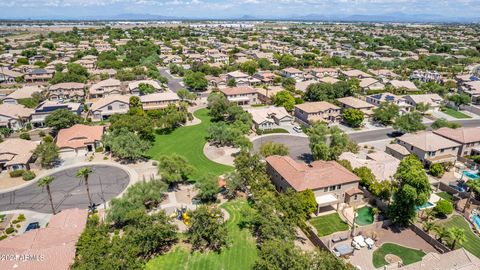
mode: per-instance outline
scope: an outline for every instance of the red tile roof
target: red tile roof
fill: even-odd
[[[303,163],[299,163],[287,156],[271,156],[266,158],[267,163],[290,184],[291,187],[297,191],[302,191],[308,189],[315,190],[330,186],[356,182],[360,181],[359,177],[349,171],[335,161],[315,161],[308,165]]]
[[[92,126],[78,124],[66,129],[61,129],[58,134],[57,139],[57,146],[60,148],[73,148],[75,149],[85,147],[85,145],[89,143],[93,143],[96,141],[100,141],[102,136],[104,132],[104,126]]]

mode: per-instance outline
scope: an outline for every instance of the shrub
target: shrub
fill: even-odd
[[[430,168],[430,174],[435,177],[442,177],[444,175],[445,171],[444,167],[441,164],[437,163],[435,164],[433,164]]]
[[[41,137],[47,136],[46,135],[44,131],[43,131],[39,131],[38,135]]]
[[[21,221],[25,221],[26,219],[25,215],[23,214],[19,214],[19,217],[18,215],[17,220],[21,222]]]
[[[29,133],[24,132],[20,134],[19,137],[20,139],[27,140],[31,140]]]
[[[7,234],[10,234],[14,232],[16,230],[12,227],[7,228],[5,231]]]
[[[96,148],[95,151],[95,152],[99,153],[103,152],[103,148],[104,147],[100,146]]]
[[[19,228],[22,226],[20,224],[15,224],[17,225],[14,227]]]
[[[22,173],[22,178],[23,180],[28,181],[34,179],[36,176],[34,172],[30,171],[24,171],[23,175]]]
[[[438,216],[444,217],[452,213],[453,211],[453,206],[451,202],[442,199],[437,202],[437,204],[434,209]]]
[[[0,241],[5,239],[9,236],[5,235],[1,235],[0,237]]]
[[[16,170],[12,171],[8,174],[10,174],[10,177],[21,177],[25,171],[23,170]]]

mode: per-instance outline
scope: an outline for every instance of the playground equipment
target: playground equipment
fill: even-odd
[[[182,214],[184,224],[188,226],[189,224],[189,220],[190,218],[187,213],[183,213],[183,216]]]
[[[174,214],[178,220],[182,220],[183,221],[185,225],[189,225],[189,220],[190,218],[187,213],[187,208],[185,207],[181,207],[180,209],[176,209]]]

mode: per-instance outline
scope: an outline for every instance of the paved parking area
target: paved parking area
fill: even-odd
[[[76,173],[79,168],[70,168],[51,174],[55,178],[54,182],[50,185],[54,206],[57,211],[72,208],[88,208],[88,198],[85,185],[82,179],[76,177]],[[130,177],[127,172],[117,167],[106,165],[91,165],[92,171],[89,178],[89,187],[91,196],[94,203],[101,204],[107,202],[112,198],[120,194],[128,185],[130,181]],[[22,209],[35,211],[43,213],[51,213],[51,208],[46,189],[39,188],[36,183],[32,184],[21,189],[0,194],[0,210],[13,210]]]

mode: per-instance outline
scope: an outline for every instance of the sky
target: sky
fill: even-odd
[[[355,14],[374,15],[394,13],[415,14],[428,14],[441,15],[447,17],[480,17],[480,0],[0,0],[0,18],[6,19],[11,18],[76,18],[102,16],[111,16],[121,14],[146,14],[193,18],[237,18],[245,15],[266,18],[275,18],[313,14],[328,15],[351,15]]]

